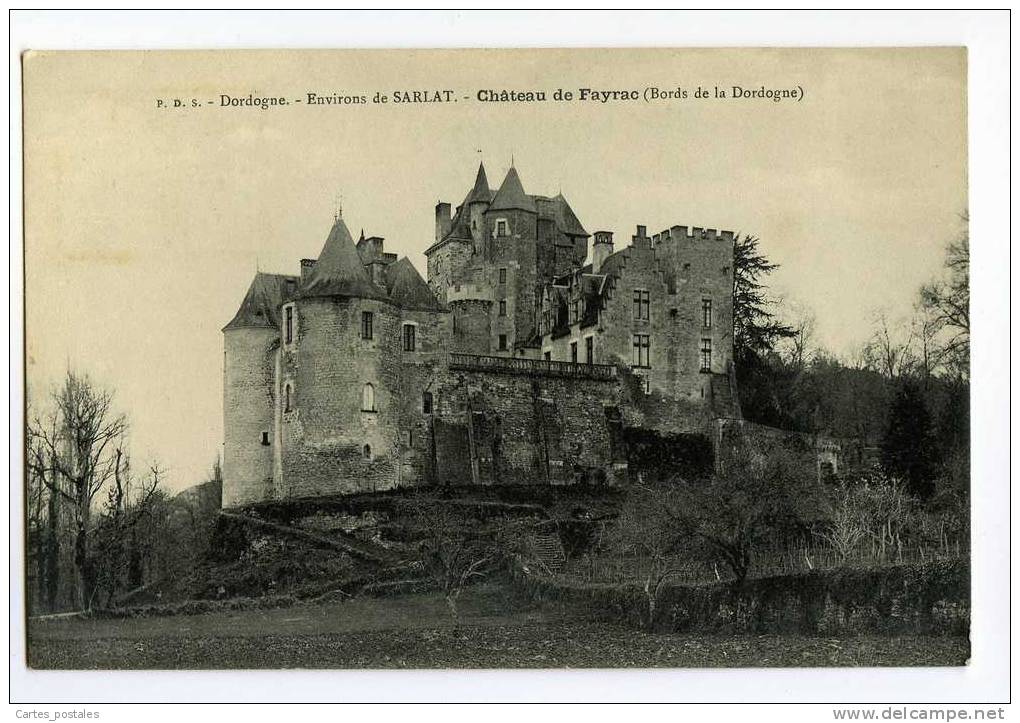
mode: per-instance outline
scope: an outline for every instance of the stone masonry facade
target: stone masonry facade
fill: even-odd
[[[240,507],[265,501],[374,492],[423,485],[626,483],[625,428],[642,428],[665,434],[701,434],[714,439],[721,420],[739,420],[732,351],[733,232],[678,226],[651,235],[639,225],[626,247],[617,250],[610,231],[587,232],[563,196],[529,195],[513,166],[497,190],[491,190],[482,166],[462,204],[437,203],[435,237],[426,250],[428,278],[424,280],[409,260],[387,253],[381,237],[353,238],[339,214],[317,259],[301,260],[299,275],[256,274],[235,316],[224,329],[224,507]]]

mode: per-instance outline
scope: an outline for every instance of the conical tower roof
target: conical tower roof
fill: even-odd
[[[288,296],[293,293],[293,288],[297,281],[296,277],[284,275],[263,273],[259,272],[255,275],[239,308],[232,320],[224,327],[223,331],[241,328],[280,328],[279,307]]]
[[[342,296],[377,299],[386,299],[385,292],[371,281],[369,274],[362,263],[350,233],[341,217],[337,217],[315,265],[301,289],[301,297],[328,296]]]
[[[406,256],[401,258],[390,267],[388,274],[390,292],[389,301],[402,309],[417,310],[442,310],[443,308],[428,285]]]
[[[492,196],[487,180],[484,165],[480,162],[474,185],[464,202],[464,208],[476,202],[490,203]]]
[[[511,166],[501,186],[492,200],[489,211],[502,210],[521,210],[537,214],[537,208],[533,199],[526,194],[515,168]]]

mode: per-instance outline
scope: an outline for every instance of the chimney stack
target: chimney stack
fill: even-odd
[[[438,242],[447,236],[451,229],[451,204],[439,201],[435,207],[435,241]]]
[[[604,262],[613,252],[613,233],[609,231],[595,231],[594,238],[592,256],[592,273],[599,273]]]

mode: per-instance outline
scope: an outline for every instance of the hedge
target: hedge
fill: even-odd
[[[662,632],[747,632],[754,633],[797,632],[811,634],[883,633],[968,634],[970,609],[969,561],[957,559],[867,568],[839,568],[748,580],[739,588],[730,583],[716,583],[697,586],[668,586],[660,593],[653,621],[648,621],[648,601],[640,585],[583,585],[541,576],[519,564],[510,569],[514,583],[535,600],[557,600],[580,606],[595,618]]]

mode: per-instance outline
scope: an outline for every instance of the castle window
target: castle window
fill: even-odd
[[[284,327],[285,345],[291,345],[294,341],[294,305],[287,305],[284,310]]]
[[[508,230],[508,223],[506,219],[497,219],[495,223],[495,237],[505,237],[509,235]]]
[[[591,335],[585,338],[585,345],[586,363],[590,365],[594,364],[594,339]]]
[[[544,352],[544,360],[547,361],[551,361],[552,359],[552,355],[551,351],[548,351]]]
[[[361,335],[363,339],[369,340],[373,339],[373,312],[367,311],[363,311],[362,316]]]
[[[292,385],[289,383],[284,386],[284,411],[289,413],[292,409]]]
[[[372,460],[372,452],[370,444],[365,444],[363,448],[363,457],[367,460]]]
[[[578,351],[577,346],[577,342],[570,342],[570,355],[572,363],[577,363],[577,357]]]
[[[633,335],[633,357],[632,366],[640,368],[646,368],[650,367],[649,355],[650,353],[650,335],[642,334]]]
[[[500,334],[498,338],[498,348],[501,352],[507,350],[507,334]]]
[[[507,268],[500,268],[498,273],[499,285],[505,285],[507,280]]]
[[[650,307],[649,292],[646,290],[635,289],[633,298],[634,304],[634,318],[638,320],[648,320],[650,317]]]
[[[507,315],[507,304],[505,299],[499,301],[499,316],[504,317]]]
[[[578,299],[573,300],[571,310],[571,323],[575,323],[579,321],[581,316],[581,301],[578,297]]]
[[[700,371],[705,372],[710,372],[712,364],[712,339],[701,339],[700,356]]]
[[[650,384],[650,377],[646,375],[643,379],[643,390],[646,395],[650,395],[651,391]]]
[[[711,328],[712,324],[712,303],[711,299],[702,299],[702,310],[703,328]]]
[[[266,446],[270,445],[269,435],[269,431],[261,431],[261,445]]]
[[[423,414],[432,414],[433,410],[433,396],[431,392],[425,391],[422,396],[422,410]]]
[[[405,352],[412,352],[416,350],[416,327],[412,324],[403,324],[403,348]]]
[[[362,402],[361,411],[368,412],[376,412],[374,387],[371,383],[367,383],[363,386],[362,395]]]

